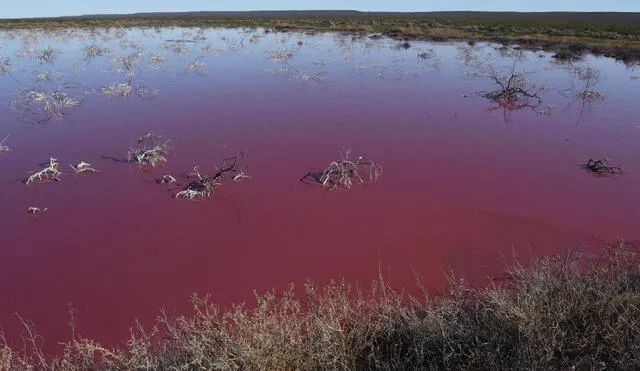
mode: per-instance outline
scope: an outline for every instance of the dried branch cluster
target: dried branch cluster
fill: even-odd
[[[70,164],[69,166],[72,168],[75,174],[83,174],[81,175],[94,174],[100,172],[94,168],[91,167],[91,164],[81,161],[81,162],[75,165]]]
[[[35,50],[32,56],[42,64],[45,63],[53,63],[60,53],[60,51],[49,46],[47,48],[40,50]]]
[[[376,181],[378,177],[382,175],[383,171],[382,167],[365,157],[360,156],[355,161],[348,159],[351,151],[347,149],[341,154],[342,160],[338,162],[336,161],[330,163],[319,178],[319,182],[324,186],[330,189],[343,188],[350,189],[354,182],[364,183],[366,177],[372,182]]]
[[[87,46],[82,50],[83,56],[84,54],[85,59],[92,59],[97,57],[104,56],[113,52],[113,49],[107,47],[103,47],[95,44]]]
[[[4,153],[9,152],[11,151],[10,147],[4,144],[8,138],[9,138],[10,134],[7,134],[0,142],[0,153]]]
[[[603,100],[605,95],[595,89],[600,80],[600,71],[597,70],[589,66],[584,67],[580,66],[575,66],[570,68],[569,72],[573,77],[579,81],[582,86],[578,87],[575,81],[571,81],[571,88],[569,89],[577,99],[587,103],[596,101]]]
[[[128,161],[135,162],[141,166],[145,166],[156,167],[158,164],[167,162],[167,157],[171,148],[169,144],[170,140],[162,140],[162,136],[156,136],[151,130],[138,139],[136,147],[132,148],[128,151]]]
[[[189,176],[196,179],[187,184],[182,191],[176,193],[175,198],[197,199],[200,198],[209,198],[213,195],[215,188],[219,187],[224,181],[230,179],[234,181],[238,181],[245,178],[250,178],[245,174],[244,169],[241,165],[242,161],[246,156],[243,152],[240,155],[229,158],[223,160],[221,167],[212,175],[206,175],[201,173],[198,166],[194,167],[193,171]]]
[[[62,173],[58,169],[59,164],[58,160],[54,158],[50,158],[49,161],[48,166],[30,176],[25,180],[25,184],[32,184],[38,182],[60,181],[59,177]]]
[[[619,175],[623,174],[622,168],[609,165],[608,160],[606,159],[595,160],[590,158],[582,167],[592,173],[599,176],[612,176]]]
[[[59,161],[55,158],[50,158],[48,164],[41,170],[31,175],[25,180],[25,184],[31,184],[43,182],[57,181],[61,181],[60,177],[63,173],[58,169],[59,165]],[[82,161],[75,165],[71,164],[68,165],[73,169],[75,174],[82,175],[86,175],[95,174],[99,172],[88,163],[84,161]]]
[[[486,77],[492,80],[497,85],[497,89],[489,91],[481,92],[482,96],[502,106],[517,108],[521,108],[527,106],[536,107],[542,102],[538,95],[545,87],[539,87],[534,90],[530,87],[529,80],[526,73],[516,72],[516,65],[514,61],[512,68],[504,74],[494,70],[490,73]]]
[[[11,62],[9,58],[5,57],[4,58],[0,58],[0,74],[2,74],[9,71],[11,68]]]
[[[86,90],[82,97],[74,97],[65,91],[65,87],[61,86],[54,90],[50,91],[42,90],[36,87],[31,87],[23,88],[14,98],[12,104],[12,109],[22,112],[26,116],[38,122],[42,122],[47,121],[53,118],[61,118],[68,114],[72,110],[80,106],[81,101],[89,94]]]

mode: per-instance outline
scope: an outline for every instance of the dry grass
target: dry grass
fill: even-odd
[[[255,306],[236,305],[224,311],[207,297],[193,296],[193,314],[173,318],[161,312],[154,327],[148,330],[138,324],[131,332],[130,339],[120,348],[107,349],[94,340],[81,337],[76,331],[72,314],[72,337],[64,346],[64,353],[56,358],[43,358],[33,326],[25,321],[24,349],[19,352],[0,342],[0,369],[40,368],[72,370],[103,369],[190,369],[242,370],[471,369],[509,370],[514,369],[638,369],[640,365],[640,258],[636,249],[623,243],[608,245],[600,258],[588,260],[575,254],[540,259],[525,267],[517,263],[509,269],[504,279],[484,289],[471,289],[453,278],[450,291],[440,296],[414,296],[392,289],[382,278],[365,290],[358,290],[343,282],[331,282],[321,288],[307,281],[304,294],[297,293],[292,286],[280,294],[274,291],[255,295]]]

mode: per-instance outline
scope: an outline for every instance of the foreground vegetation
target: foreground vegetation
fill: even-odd
[[[506,44],[517,44],[528,49],[542,49],[563,54],[567,52],[573,54],[586,52],[613,57],[627,62],[640,61],[640,13],[582,13],[560,12],[534,13],[499,12],[436,12],[414,13],[385,13],[346,11],[261,11],[257,12],[199,12],[177,13],[149,13],[126,15],[102,15],[33,19],[0,19],[0,29],[92,27],[160,27],[164,26],[205,27],[229,26],[234,27],[260,27],[277,31],[297,30],[347,32],[382,35],[405,40],[414,39],[440,41],[454,40],[461,41],[494,41]]]
[[[32,327],[27,324],[24,349],[17,353],[6,344],[0,347],[0,369],[263,369],[268,370],[317,369],[640,369],[640,257],[637,250],[624,243],[606,246],[604,253],[595,260],[574,255],[536,260],[526,267],[515,264],[503,278],[482,289],[471,289],[453,278],[450,292],[436,297],[425,294],[416,296],[393,290],[382,278],[367,290],[355,290],[345,283],[331,283],[321,288],[309,283],[305,285],[305,294],[299,294],[292,288],[280,294],[272,292],[256,296],[257,304],[252,308],[240,304],[225,312],[205,298],[193,296],[193,315],[174,318],[161,314],[154,329],[135,328],[127,344],[120,348],[108,349],[77,334],[72,317],[72,339],[65,344],[64,354],[56,358],[45,357],[39,349]]]

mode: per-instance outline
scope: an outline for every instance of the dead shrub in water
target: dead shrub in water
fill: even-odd
[[[505,48],[497,48],[500,56],[512,59],[511,65],[499,66],[486,61],[492,57],[488,55],[479,55],[474,47],[461,48],[461,53],[458,58],[462,60],[469,70],[465,74],[471,77],[488,79],[494,83],[496,89],[478,92],[481,96],[492,101],[496,105],[489,110],[503,109],[505,121],[509,121],[511,112],[525,108],[534,110],[542,104],[540,93],[546,89],[544,86],[537,86],[530,83],[527,72],[521,71],[520,63],[528,58],[521,49]]]
[[[91,60],[97,57],[99,57],[107,55],[113,52],[113,48],[103,47],[101,46],[96,44],[92,44],[87,46],[83,48],[82,53],[85,59],[87,60]]]
[[[129,78],[128,80],[102,86],[100,90],[105,97],[118,97],[129,98],[134,95],[141,99],[146,100],[158,95],[158,90],[154,88],[144,85],[134,85],[134,78]]]
[[[167,158],[171,149],[169,142],[171,141],[162,139],[162,136],[156,136],[151,130],[138,139],[135,147],[131,148],[128,152],[128,161],[136,163],[141,166],[155,168],[158,164],[167,162]]]
[[[534,108],[540,105],[541,100],[538,94],[545,88],[541,87],[531,91],[529,87],[530,83],[526,73],[520,73],[515,70],[516,66],[514,61],[512,68],[506,73],[500,73],[496,71],[490,73],[486,77],[492,80],[499,87],[495,90],[482,92],[482,96],[502,106],[513,108],[531,107]]]
[[[42,90],[36,87],[23,88],[14,98],[12,102],[12,109],[16,111],[22,112],[24,119],[38,123],[42,123],[50,120],[54,118],[62,118],[68,114],[74,109],[80,106],[81,102],[91,93],[85,90],[81,96],[73,96],[69,94],[69,90],[75,87],[61,86],[56,89],[51,91]]]
[[[589,159],[585,164],[581,166],[584,169],[595,175],[600,176],[618,176],[623,174],[621,167],[610,166],[607,159],[593,160],[595,159]]]
[[[95,174],[100,172],[94,168],[91,167],[91,164],[81,161],[81,162],[75,165],[71,164],[69,165],[73,170],[75,174],[84,175]]]
[[[11,151],[10,147],[9,147],[4,144],[8,138],[9,138],[10,134],[7,134],[0,142],[0,153],[4,153],[9,152]]]
[[[50,158],[47,165],[41,170],[28,177],[24,182],[26,184],[30,184],[42,182],[58,181],[62,180],[58,177],[62,174],[58,169],[59,164],[58,160],[54,158]]]
[[[238,181],[245,178],[250,178],[245,174],[242,162],[247,154],[241,153],[240,155],[229,158],[223,160],[221,167],[212,175],[203,174],[199,171],[199,167],[195,166],[189,177],[196,179],[187,184],[184,189],[176,193],[174,197],[177,199],[184,198],[188,199],[211,198],[216,188],[220,186],[225,180],[230,179],[234,181]]]
[[[193,62],[189,63],[185,66],[185,70],[187,73],[191,71],[196,73],[197,75],[206,76],[208,71],[208,64],[200,59],[204,58],[202,56],[198,56]]]
[[[360,156],[355,161],[349,158],[351,151],[350,149],[346,149],[340,153],[342,160],[332,162],[321,172],[311,172],[303,177],[303,181],[310,178],[317,182],[328,189],[332,190],[340,188],[347,189],[351,189],[354,183],[364,183],[367,178],[371,182],[375,182],[382,175],[383,171],[382,167],[365,157]]]
[[[0,75],[4,74],[4,73],[9,71],[11,68],[11,62],[9,58],[5,57],[4,58],[0,58]]]
[[[575,100],[579,100],[583,104],[602,100],[605,98],[604,94],[595,89],[599,83],[601,76],[601,72],[589,66],[584,67],[580,66],[575,66],[568,69],[569,73],[573,78],[570,84],[570,88],[565,90],[564,92],[569,94],[569,96]]]
[[[42,64],[46,63],[50,64],[53,63],[60,53],[60,51],[49,46],[47,48],[39,50],[35,50],[33,54],[33,58],[37,60],[38,62]]]

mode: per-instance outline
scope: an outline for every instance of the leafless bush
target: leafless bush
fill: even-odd
[[[602,100],[606,97],[602,93],[596,90],[596,88],[599,83],[601,76],[601,72],[589,66],[584,67],[580,66],[571,66],[568,70],[573,79],[572,79],[570,88],[565,90],[565,94],[567,94],[572,98],[579,100],[584,103],[588,103]]]
[[[7,72],[11,69],[11,62],[9,58],[7,57],[2,57],[4,58],[0,58],[0,75],[1,75]]]
[[[177,55],[186,54],[189,50],[185,42],[166,42],[159,45],[158,48],[162,50],[165,50]]]
[[[117,56],[111,60],[111,64],[113,65],[120,66],[114,71],[118,73],[123,73],[132,70],[137,64],[140,59],[143,55],[140,51],[132,54],[126,55]]]
[[[365,157],[359,156],[357,160],[351,160],[349,157],[352,150],[346,149],[340,153],[342,160],[329,163],[328,167],[324,169],[321,173],[308,173],[303,179],[311,178],[327,188],[332,190],[338,188],[351,189],[354,183],[364,183],[366,179],[371,182],[375,182],[382,175],[383,171],[382,167]]]
[[[490,109],[495,110],[500,109],[504,111],[504,117],[505,121],[509,120],[511,112],[525,108],[529,108],[534,110],[542,104],[540,93],[548,89],[544,86],[538,86],[531,84],[528,77],[530,73],[520,70],[520,63],[526,59],[526,54],[521,50],[509,48],[502,52],[507,54],[512,60],[511,64],[500,66],[490,62],[491,56],[485,55],[477,55],[472,52],[463,52],[466,66],[468,69],[465,73],[466,76],[485,79],[492,81],[494,85],[494,90],[483,91],[479,92],[481,96],[492,101],[496,105]]]
[[[273,62],[276,63],[281,63],[286,64],[292,58],[296,56],[297,52],[297,50],[279,50],[281,51],[265,52],[265,57],[269,59]]]
[[[531,88],[527,74],[516,71],[515,61],[510,70],[504,72],[491,68],[487,71],[484,77],[493,81],[497,87],[495,90],[487,91],[481,93],[482,96],[502,105],[513,107],[530,106],[536,107],[542,102],[538,95],[545,87]]]
[[[420,62],[422,63],[426,63],[429,67],[434,68],[439,68],[442,64],[442,59],[439,57],[437,55],[433,49],[428,49],[418,53],[418,57]]]
[[[147,99],[157,95],[159,90],[145,85],[133,85],[134,80],[135,79],[131,78],[126,81],[117,82],[112,84],[102,86],[100,90],[104,96],[111,97],[120,97],[129,98],[134,95],[141,99]]]
[[[31,87],[23,88],[14,98],[12,102],[12,109],[23,113],[24,118],[35,121],[39,123],[47,121],[53,118],[61,118],[70,113],[73,109],[77,108],[90,92],[85,90],[81,96],[72,96],[67,92],[71,89],[65,86],[61,86],[56,89],[51,91],[42,90],[36,87]]]
[[[169,174],[167,174],[158,179],[157,182],[159,184],[171,184],[176,182],[177,181],[176,178]]]
[[[87,46],[83,48],[82,52],[85,58],[85,59],[89,60],[98,57],[104,56],[113,52],[113,48],[103,47],[101,46],[96,44],[92,44]]]
[[[158,164],[167,162],[167,158],[171,149],[169,144],[170,140],[165,140],[160,136],[156,136],[151,130],[138,139],[136,146],[131,148],[128,152],[128,161],[135,162],[141,166],[147,166],[153,168],[157,166]]]
[[[99,171],[94,168],[91,167],[91,164],[82,161],[76,165],[70,164],[69,165],[73,170],[75,174],[79,174],[83,175],[94,174],[98,173]]]
[[[119,82],[107,85],[102,86],[100,89],[103,95],[110,97],[130,97],[132,94],[134,89],[129,80],[125,82]]]
[[[149,54],[148,56],[148,60],[150,65],[152,69],[156,70],[160,70],[161,69],[163,64],[167,62],[167,57],[163,55],[159,54]]]
[[[126,40],[121,40],[119,44],[120,48],[123,49],[133,49],[137,51],[137,53],[142,53],[143,49],[144,51],[144,46],[140,43],[134,41]]]
[[[59,79],[64,75],[60,72],[56,72],[52,73],[47,71],[34,71],[34,76],[37,81],[46,82],[52,82]]]
[[[201,60],[203,57],[201,56],[199,57],[198,57],[192,62],[186,65],[185,69],[189,72],[190,71],[194,72],[199,75],[206,75],[208,67],[207,63]]]
[[[582,167],[584,169],[595,175],[600,176],[618,176],[623,174],[622,168],[609,165],[608,160],[606,159],[595,160],[590,158]]]
[[[477,46],[466,45],[464,46],[458,47],[458,53],[456,57],[457,60],[461,61],[464,65],[469,66],[475,66],[480,61],[481,57],[480,50]]]
[[[9,138],[10,134],[7,134],[0,142],[0,153],[4,153],[9,152],[11,151],[10,147],[4,144],[8,138]]]
[[[58,160],[54,158],[50,158],[47,166],[30,176],[25,180],[25,184],[30,184],[42,182],[58,181],[62,180],[58,177],[62,174],[58,169],[59,164]]]
[[[37,60],[38,62],[43,64],[46,63],[53,63],[60,53],[60,51],[49,46],[44,49],[38,49],[34,50],[33,54],[33,58]]]
[[[214,47],[210,42],[209,44],[201,48],[201,51],[205,53],[218,53],[223,51],[223,49]]]
[[[245,174],[245,170],[241,165],[246,156],[243,152],[239,155],[223,160],[221,167],[213,175],[205,175],[200,172],[198,166],[193,167],[193,172],[188,176],[195,179],[186,185],[184,189],[175,194],[176,199],[184,198],[188,199],[211,198],[216,188],[220,186],[224,181],[230,179],[234,181],[238,181],[250,177]]]
[[[42,212],[48,211],[48,208],[41,208],[33,206],[29,206],[26,210],[27,213],[29,214],[36,215]]]

